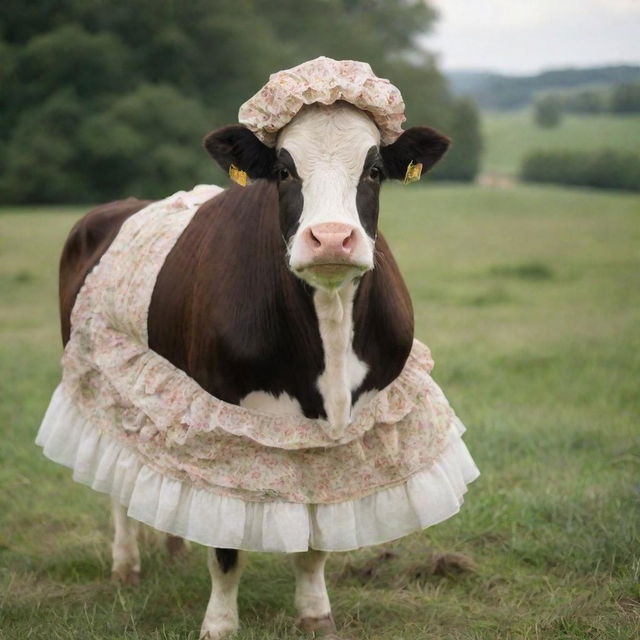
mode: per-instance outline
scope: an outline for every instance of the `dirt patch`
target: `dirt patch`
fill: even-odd
[[[358,582],[364,584],[377,580],[383,583],[391,583],[400,588],[412,583],[422,583],[433,577],[440,578],[458,576],[462,574],[473,573],[477,572],[477,565],[470,557],[464,554],[455,552],[434,552],[427,554],[423,561],[406,564],[397,552],[386,550],[362,562],[345,565],[340,574],[340,578],[354,579]],[[415,557],[406,557],[410,560]]]
[[[437,576],[442,577],[453,576],[464,573],[475,573],[477,570],[477,565],[471,558],[461,553],[451,552],[434,552],[425,564],[415,564],[408,572],[410,577],[417,581],[422,581],[431,576]]]
[[[513,188],[517,182],[513,176],[496,172],[485,172],[478,177],[476,181],[479,186],[491,188],[504,189]]]

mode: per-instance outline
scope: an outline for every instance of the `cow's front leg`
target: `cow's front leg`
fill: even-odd
[[[299,615],[299,624],[302,629],[311,632],[332,632],[336,629],[331,613],[331,608],[324,578],[324,569],[328,553],[320,551],[310,550],[306,552],[293,554],[293,560],[296,578],[295,605]]]
[[[208,565],[212,582],[211,596],[207,608],[201,631],[201,637],[210,640],[217,640],[228,637],[239,628],[237,602],[238,586],[242,572],[246,564],[247,553],[239,550],[209,548],[208,553]]]
[[[118,584],[137,585],[139,581],[140,571],[140,557],[137,538],[138,530],[138,522],[128,517],[126,508],[116,499],[112,497],[112,512],[114,527],[114,538],[112,548],[112,581]]]

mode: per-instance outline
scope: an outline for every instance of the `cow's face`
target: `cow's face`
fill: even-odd
[[[403,178],[410,162],[423,163],[423,170],[427,170],[441,157],[448,145],[448,138],[426,127],[410,128],[393,144],[381,148],[379,130],[369,115],[347,103],[340,102],[330,106],[314,105],[303,108],[279,134],[275,150],[267,147],[243,126],[230,126],[211,133],[205,139],[205,147],[226,171],[232,164],[248,173],[251,179],[265,178],[276,182],[278,187],[281,231],[287,246],[288,266],[296,275],[315,287],[326,289],[339,288],[374,267],[374,249],[377,230],[380,184],[386,178]]]
[[[279,135],[276,148],[281,227],[288,249],[289,268],[310,284],[323,288],[336,288],[374,267],[374,246],[377,229],[379,187],[383,174],[383,163],[379,153],[380,133],[370,117],[351,105],[340,103],[332,106],[315,105],[303,109]]]

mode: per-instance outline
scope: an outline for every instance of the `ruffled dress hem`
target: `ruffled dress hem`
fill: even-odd
[[[447,442],[441,453],[431,465],[398,484],[356,499],[328,504],[308,504],[289,502],[252,502],[217,494],[213,491],[190,485],[161,473],[145,464],[138,452],[96,427],[87,420],[59,386],[54,393],[36,439],[48,458],[72,469],[74,480],[116,498],[127,507],[129,516],[154,528],[207,546],[269,552],[300,552],[312,549],[330,551],[346,551],[390,541],[438,523],[456,514],[461,507],[468,484],[477,478],[479,473],[461,437],[465,429],[461,422],[453,415],[446,434]]]

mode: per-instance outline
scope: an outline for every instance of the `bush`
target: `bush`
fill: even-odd
[[[547,95],[537,100],[534,105],[534,121],[539,127],[550,128],[558,126],[561,120],[562,114],[562,105],[561,101],[557,96],[551,95]]]
[[[594,152],[566,151],[534,151],[526,157],[521,168],[520,176],[522,180],[532,182],[542,182],[602,188],[640,191],[640,154],[609,149],[602,149]]]
[[[433,178],[437,180],[448,180],[473,181],[479,171],[482,148],[482,139],[478,109],[472,100],[465,98],[460,98],[454,103],[450,117],[450,125],[443,130],[453,139],[451,147],[440,164],[437,165],[433,172]]]

